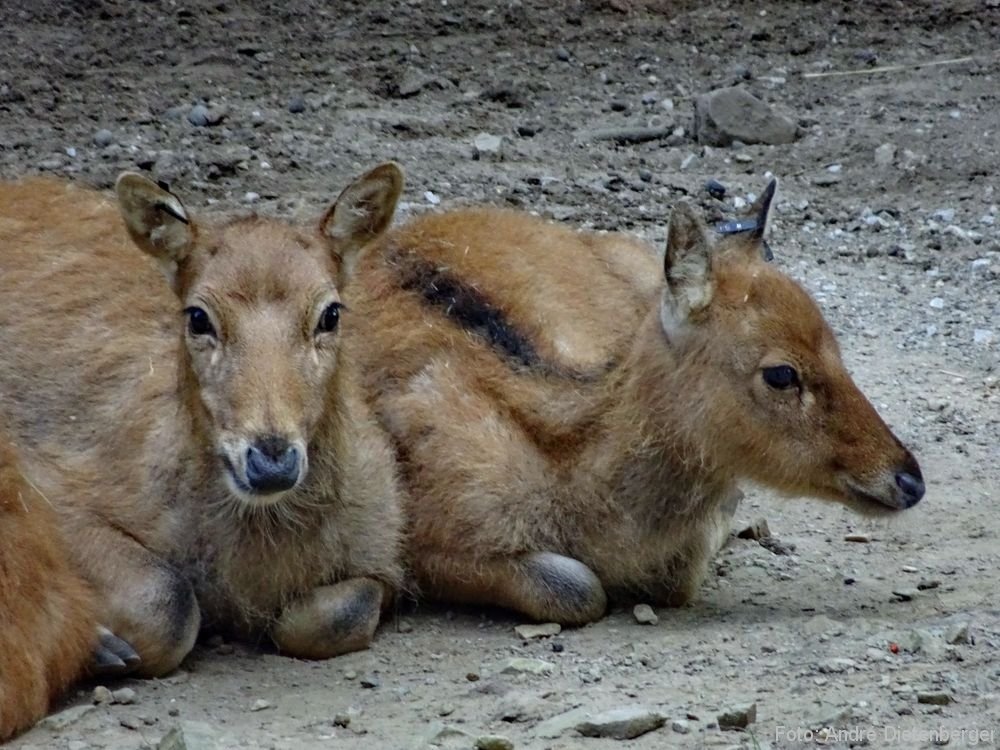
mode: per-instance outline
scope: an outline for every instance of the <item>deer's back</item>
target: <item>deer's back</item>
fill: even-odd
[[[653,249],[624,236],[578,232],[524,214],[499,210],[470,210],[419,217],[396,231],[363,260],[361,314],[374,341],[367,354],[370,380],[393,384],[419,376],[430,364],[458,368],[485,387],[503,390],[502,398],[565,417],[568,404],[581,402],[627,352],[638,325],[651,310],[659,288],[659,262]]]

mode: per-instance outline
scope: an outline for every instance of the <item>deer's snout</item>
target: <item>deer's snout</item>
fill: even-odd
[[[919,502],[925,494],[925,486],[920,468],[913,456],[908,454],[903,467],[895,473],[895,484],[900,496],[901,504],[906,508],[910,508]]]
[[[263,494],[269,494],[286,491],[294,487],[299,480],[301,473],[301,456],[298,448],[286,439],[272,435],[257,438],[247,448],[245,460],[247,485],[254,491]]]

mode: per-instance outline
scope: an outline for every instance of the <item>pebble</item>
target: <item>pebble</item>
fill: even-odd
[[[136,703],[136,694],[134,689],[125,687],[127,688],[121,688],[112,692],[113,699],[116,704],[125,705],[130,705]]]
[[[739,86],[715,90],[697,97],[695,103],[695,136],[699,143],[717,146],[730,146],[737,140],[747,144],[784,144],[794,142],[798,136],[797,124],[789,118],[777,113],[766,103]]]
[[[920,704],[944,706],[953,702],[951,695],[942,691],[929,691],[927,692],[919,692],[917,695],[917,700]]]
[[[954,221],[955,215],[955,209],[949,208],[942,208],[934,211],[930,217],[935,220],[945,224],[950,224]]]
[[[293,114],[299,114],[305,112],[307,106],[306,101],[303,96],[294,96],[289,100],[288,107],[288,111]]]
[[[61,732],[87,715],[97,709],[94,705],[82,705],[69,708],[46,717],[39,722],[37,726],[56,732]]]
[[[475,746],[476,750],[513,750],[514,746],[513,742],[508,738],[498,735],[485,735],[477,738],[475,742]]]
[[[243,199],[244,204],[253,204],[259,201],[260,196],[257,192],[249,191],[244,194]],[[220,644],[216,649],[217,654],[219,651],[219,649],[230,644]],[[229,647],[232,649],[232,646]],[[230,653],[232,652],[230,649]]]
[[[722,200],[725,196],[727,191],[726,187],[720,182],[714,179],[710,179],[705,184],[705,190],[710,196],[718,200]]]
[[[519,657],[515,657],[508,660],[502,664],[499,670],[500,674],[521,674],[546,675],[552,672],[556,666],[552,663],[537,659]]]
[[[897,149],[895,145],[890,143],[885,143],[875,149],[874,160],[876,165],[883,168],[891,166],[895,159]]]
[[[425,191],[424,198],[429,204],[434,205],[439,205],[441,201],[440,197],[431,191]]]
[[[766,519],[762,518],[757,518],[751,524],[737,533],[738,538],[754,540],[758,541],[772,536]]]
[[[158,750],[218,750],[223,746],[218,741],[211,726],[202,722],[187,721],[178,726],[171,728],[156,746]]]
[[[558,61],[567,62],[571,60],[571,54],[567,49],[563,47],[558,47],[555,54]]]
[[[725,710],[717,715],[717,722],[720,729],[745,729],[751,724],[755,723],[757,719],[756,712],[757,710],[755,702],[747,705],[736,706]]]
[[[822,660],[818,666],[818,670],[822,673],[843,673],[853,669],[857,669],[858,665],[854,660],[847,658],[835,657]]]
[[[691,732],[690,722],[685,719],[676,719],[671,722],[671,730],[680,734],[687,734]]]
[[[902,588],[900,589],[894,589],[892,593],[899,601],[910,601],[919,595],[919,590],[915,588]]]
[[[502,147],[503,141],[502,137],[486,133],[479,133],[475,138],[473,143],[474,147],[474,159],[498,159],[502,157]]]
[[[869,535],[856,533],[857,534],[849,534],[844,537],[844,540],[848,542],[859,543],[871,543],[871,538]]]
[[[272,704],[268,701],[264,699],[257,699],[250,708],[250,712],[257,712],[265,710],[271,708]]]
[[[524,640],[528,640],[551,637],[560,634],[562,629],[560,624],[556,623],[547,623],[543,624],[527,624],[516,626],[514,629],[516,634]]]
[[[381,682],[379,678],[373,675],[368,675],[361,678],[360,682],[361,688],[372,689],[377,688],[381,686]]]
[[[504,696],[495,715],[499,720],[507,722],[526,722],[540,719],[546,706],[545,701],[537,694],[521,691],[513,691]]]
[[[637,623],[647,625],[656,625],[659,619],[655,612],[649,604],[639,603],[633,609],[633,615]]]
[[[204,105],[198,104],[191,108],[187,115],[188,122],[197,127],[202,127],[216,125],[222,122],[226,114],[225,108],[214,108],[210,109]]]
[[[344,673],[344,678],[347,680],[354,680],[358,678],[358,673],[354,670],[346,670]]]
[[[969,627],[969,622],[963,621],[964,622],[955,623],[948,627],[944,636],[946,643],[953,645],[966,644],[970,643]]]
[[[110,130],[106,129],[100,129],[95,134],[93,140],[94,144],[100,148],[104,148],[110,145],[114,140],[114,136]]]
[[[590,712],[584,708],[576,708],[552,717],[538,724],[535,728],[535,733],[537,737],[545,739],[557,738],[576,727],[581,722],[587,720],[590,716]]]
[[[339,713],[334,715],[333,722],[334,726],[346,728],[351,724],[352,716],[348,713]]]
[[[640,706],[627,706],[597,713],[578,723],[574,728],[583,736],[609,738],[620,740],[633,739],[661,728],[667,722],[664,716],[648,708]]]
[[[817,175],[812,178],[812,184],[818,187],[830,187],[839,184],[841,181],[841,176],[837,173],[825,172]]]
[[[994,334],[992,330],[988,329],[982,329],[978,328],[973,330],[973,340],[974,344],[984,346],[990,344],[993,340]]]
[[[94,688],[92,695],[92,702],[96,705],[104,705],[113,703],[113,695],[111,690],[105,686],[99,685]]]
[[[451,748],[468,748],[472,743],[472,735],[456,726],[436,722],[432,722],[426,733],[422,735],[415,747],[424,748],[429,746]]]
[[[935,297],[928,302],[929,306],[935,309],[942,309],[945,307],[945,303],[944,299],[939,297]]]
[[[412,623],[409,621],[404,619],[399,621],[398,628],[398,633],[408,633],[412,632],[414,628]]]

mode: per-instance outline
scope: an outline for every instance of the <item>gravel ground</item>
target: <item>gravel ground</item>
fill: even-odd
[[[1000,4],[995,0],[740,3],[484,0],[256,1],[0,0],[0,176],[48,172],[107,187],[120,170],[140,168],[167,182],[195,208],[250,209],[290,216],[319,211],[351,177],[379,160],[397,158],[409,172],[404,214],[467,203],[517,206],[581,226],[628,231],[660,244],[671,203],[686,195],[723,214],[761,189],[769,171],[783,180],[771,242],[778,263],[815,293],[838,333],[850,368],[891,425],[921,459],[929,489],[925,502],[896,523],[868,523],[837,507],[750,492],[738,515],[738,528],[766,517],[772,538],[731,540],[696,604],[639,621],[630,609],[591,626],[527,641],[514,632],[519,620],[503,612],[406,604],[383,626],[372,650],[322,663],[298,662],[250,645],[208,641],[167,679],[81,686],[58,714],[10,745],[23,748],[505,748],[591,748],[871,746],[958,747],[1000,743],[999,522],[991,504],[1000,496],[1000,221],[994,184],[1000,148]],[[701,146],[693,136],[695,97],[737,83],[790,120],[796,140],[776,145]],[[634,739],[584,738],[580,732],[644,732]],[[622,144],[622,131],[653,131],[653,140]],[[710,177],[728,189],[720,202],[703,189]],[[968,57],[964,62],[915,68],[914,64]]]

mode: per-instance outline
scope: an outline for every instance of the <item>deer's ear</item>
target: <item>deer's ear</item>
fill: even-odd
[[[402,191],[404,178],[402,169],[395,162],[388,162],[380,165],[358,178],[346,187],[320,220],[319,231],[334,242],[335,249],[341,260],[341,274],[344,278],[350,274],[362,249],[386,231],[393,219],[398,201]]]
[[[705,224],[688,203],[680,203],[673,209],[669,223],[664,259],[664,271],[668,290],[676,302],[678,309],[685,317],[691,312],[702,309],[710,303],[712,295],[711,262],[712,244]]]
[[[115,188],[120,210],[128,232],[137,246],[157,261],[172,287],[175,286],[179,265],[187,258],[194,235],[194,228],[182,203],[177,197],[142,175],[126,171],[117,178]]]
[[[749,208],[748,215],[756,221],[756,226],[752,235],[755,240],[763,240],[767,231],[771,214],[771,210],[778,188],[778,178],[772,178],[763,191]]]

